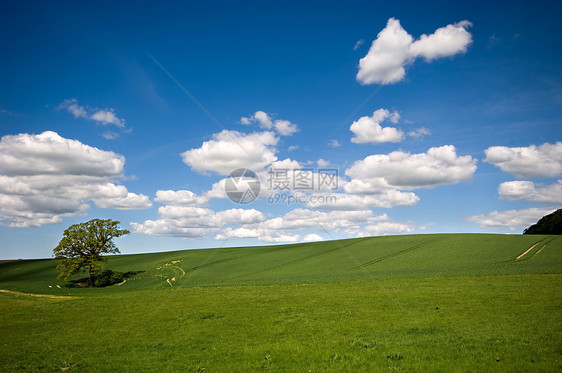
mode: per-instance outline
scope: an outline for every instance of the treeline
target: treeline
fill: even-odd
[[[558,209],[558,210],[550,214],[543,217],[535,224],[531,226],[524,230],[523,234],[543,234],[562,235],[562,209]]]

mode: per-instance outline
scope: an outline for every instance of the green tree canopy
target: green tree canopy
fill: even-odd
[[[93,286],[95,278],[102,266],[101,262],[106,260],[103,254],[119,253],[118,248],[114,245],[113,239],[130,233],[128,230],[118,229],[118,221],[94,219],[87,222],[73,225],[64,231],[63,237],[56,248],[53,251],[55,259],[62,260],[56,267],[62,271],[57,277],[66,280],[71,276],[83,270],[89,271],[89,285]]]
[[[550,214],[543,217],[535,224],[524,230],[524,234],[543,234],[562,235],[562,209],[558,209],[558,210]]]

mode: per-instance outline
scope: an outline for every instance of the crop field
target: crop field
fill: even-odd
[[[17,261],[0,263],[0,306],[0,371],[159,372],[271,372],[466,371],[562,371],[562,236],[448,234],[377,237],[279,246],[232,248],[111,256],[105,267],[127,274],[123,283],[105,288],[80,288],[81,275],[64,282],[57,279],[54,260]]]

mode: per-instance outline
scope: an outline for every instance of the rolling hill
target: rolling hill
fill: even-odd
[[[560,273],[562,269],[562,236],[539,236],[468,234],[443,234],[376,237],[288,245],[177,251],[160,253],[110,256],[106,267],[113,270],[134,273],[123,286],[108,288],[103,291],[117,291],[171,287],[292,284],[349,281],[373,278],[379,279],[396,278],[536,273]],[[56,263],[52,260],[26,260],[0,264],[0,288],[50,294],[81,294],[90,290],[99,294],[102,289],[78,289],[56,279]],[[519,259],[516,258],[533,246],[532,250]]]
[[[68,371],[91,372],[122,371],[161,372],[270,372],[473,371],[560,371],[562,367],[562,240],[561,236],[448,234],[377,237],[290,245],[181,251],[109,257],[106,268],[129,273],[125,283],[105,288],[82,288],[57,280],[54,260],[27,260],[0,263],[0,290],[10,290],[0,293],[0,371]],[[50,295],[54,298],[29,296],[29,293]]]

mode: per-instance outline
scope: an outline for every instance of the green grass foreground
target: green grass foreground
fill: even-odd
[[[422,235],[372,238],[271,247],[201,250],[110,257],[107,267],[114,270],[134,272],[122,285],[99,289],[68,287],[70,283],[56,282],[53,260],[23,261],[0,264],[0,288],[33,293],[80,296],[80,299],[52,299],[0,293],[0,371],[134,371],[221,372],[286,371],[309,372],[424,371],[562,371],[562,237],[548,236],[451,235]]]

